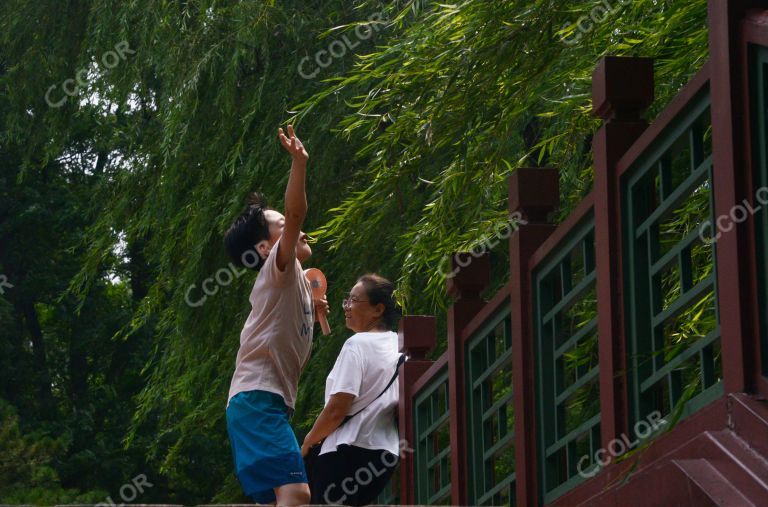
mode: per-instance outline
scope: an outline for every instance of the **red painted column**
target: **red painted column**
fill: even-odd
[[[460,253],[453,255],[451,265],[453,274],[447,280],[447,291],[454,301],[447,312],[447,322],[449,386],[450,432],[451,458],[451,496],[453,505],[467,505],[467,454],[466,415],[465,348],[462,338],[462,331],[469,322],[486,304],[481,298],[481,294],[489,284],[490,276],[490,264],[488,254],[478,257]]]
[[[548,214],[559,205],[559,176],[557,170],[542,168],[519,168],[509,177],[509,208],[511,219],[517,223],[517,228],[510,238],[510,284],[514,406],[515,422],[516,504],[523,506],[540,506],[537,476],[537,450],[534,339],[532,317],[533,302],[530,283],[529,260],[533,254],[556,227],[547,221]]]
[[[425,357],[436,346],[436,321],[434,316],[405,316],[400,321],[398,333],[401,353],[406,353],[408,360],[400,366],[399,381],[399,423],[400,439],[405,441],[409,449],[414,449],[416,444],[412,413],[414,392],[410,389],[415,383],[433,363]],[[407,450],[401,453],[400,470],[400,504],[405,505],[413,505],[415,501],[415,480],[414,457],[413,453]]]
[[[744,139],[745,167],[749,168],[747,179],[747,193],[750,197],[749,201],[755,209],[760,204],[757,199],[758,184],[757,173],[760,169],[758,160],[753,151],[755,133],[752,129],[752,116],[758,109],[751,96],[750,75],[754,70],[752,66],[750,49],[754,46],[768,47],[768,31],[765,27],[768,23],[768,8],[751,10],[746,15],[740,26],[741,52],[740,58],[742,75],[742,95],[745,99],[742,104],[742,119]],[[756,216],[752,216],[747,220],[749,243],[749,268],[752,273],[751,293],[748,297],[755,302],[755,310],[752,314],[753,344],[751,358],[755,381],[755,393],[768,398],[768,377],[763,375],[765,371],[761,360],[768,351],[761,337],[761,311],[766,312],[760,307],[759,296],[759,266],[765,259],[758,259]]]
[[[734,206],[746,200],[753,201],[747,194],[750,172],[746,168],[744,119],[743,114],[746,97],[742,96],[744,70],[740,64],[741,48],[739,24],[748,8],[766,6],[764,2],[744,0],[708,0],[708,11],[710,30],[709,40],[711,75],[710,83],[713,142],[714,216],[729,215]],[[734,224],[733,229],[723,233],[716,243],[717,279],[724,385],[726,393],[752,391],[759,372],[756,367],[758,333],[752,316],[758,310],[753,290],[755,275],[749,263],[752,240],[748,222]]]
[[[615,165],[648,126],[639,116],[652,103],[654,94],[653,60],[645,58],[603,57],[593,71],[592,81],[593,113],[605,121],[593,138],[594,180],[595,251],[598,322],[598,334],[601,422],[601,432],[603,448],[628,430],[629,409],[626,367],[627,352],[625,336],[622,261],[622,224],[619,180]]]

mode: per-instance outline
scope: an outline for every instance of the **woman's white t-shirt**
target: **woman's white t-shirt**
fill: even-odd
[[[348,339],[343,346],[332,370],[326,379],[325,400],[326,406],[332,394],[347,393],[356,395],[347,415],[353,415],[365,407],[364,410],[328,436],[323,443],[320,454],[336,451],[338,445],[345,444],[373,450],[385,450],[395,455],[399,455],[399,436],[394,420],[399,398],[399,379],[396,379],[384,394],[377,398],[393,377],[400,355],[398,351],[398,336],[393,331],[357,333]]]

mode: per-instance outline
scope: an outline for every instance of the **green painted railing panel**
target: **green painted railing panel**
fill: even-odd
[[[451,483],[451,461],[448,369],[444,367],[414,399],[413,414],[413,421],[416,440],[414,450],[416,489],[415,487],[416,503],[420,505],[451,505],[450,487]]]
[[[711,127],[709,93],[705,91],[699,94],[622,178],[622,196],[628,353],[632,416],[634,421],[643,419],[656,410],[666,415],[677,409],[687,414],[707,404],[722,393],[722,372],[715,257],[717,229],[713,217]]]
[[[594,220],[591,212],[553,251],[536,269],[533,276],[537,407],[539,461],[541,493],[546,504],[584,480],[578,470],[589,470],[593,467],[592,458],[601,445],[597,323],[596,278],[594,240]]]
[[[398,465],[385,488],[379,495],[375,501],[375,505],[400,505],[400,466]]]
[[[467,421],[469,484],[469,503],[473,505],[515,505],[514,420],[512,374],[512,342],[509,304],[504,304],[502,310],[490,318],[486,324],[468,340],[466,348]]]
[[[753,132],[752,140],[753,156],[755,167],[755,192],[753,209],[760,207],[755,217],[756,221],[756,238],[759,281],[759,296],[760,308],[766,308],[768,304],[768,207],[765,203],[768,198],[768,153],[768,48],[762,47],[752,47],[750,53],[752,63],[750,76]],[[764,312],[760,312],[761,324],[762,375],[768,378],[768,315]]]

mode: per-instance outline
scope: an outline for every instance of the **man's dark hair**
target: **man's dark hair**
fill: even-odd
[[[374,273],[369,273],[360,277],[357,281],[362,283],[367,297],[371,305],[384,304],[384,311],[382,315],[382,320],[386,328],[392,330],[401,315],[394,295],[394,284],[386,278]]]
[[[247,207],[234,221],[226,233],[224,239],[225,247],[230,258],[235,265],[252,269],[259,271],[263,265],[265,261],[256,250],[255,245],[262,241],[270,239],[269,226],[263,212],[269,208],[265,198],[261,193],[250,193],[247,198]]]

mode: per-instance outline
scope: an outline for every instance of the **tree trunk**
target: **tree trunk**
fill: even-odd
[[[44,340],[37,313],[33,301],[23,301],[16,304],[17,311],[23,315],[30,338],[37,377],[37,384],[40,404],[45,411],[53,407],[53,397],[51,387],[51,379],[46,357],[46,349]]]

